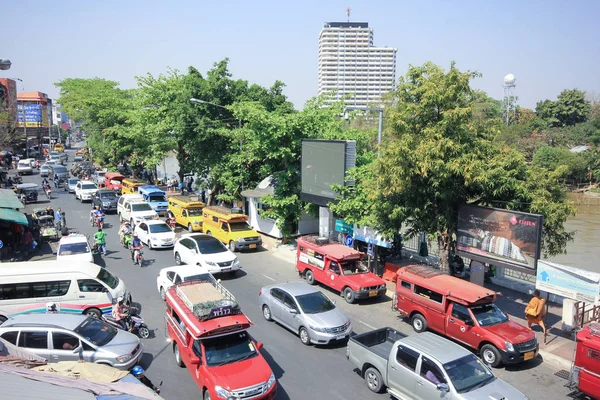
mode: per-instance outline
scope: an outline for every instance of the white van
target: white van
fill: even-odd
[[[17,167],[17,171],[18,175],[28,174],[29,175],[33,174],[33,169],[31,165],[30,159],[23,159],[18,162]]]
[[[19,262],[0,264],[0,323],[4,322],[8,317],[18,314],[31,313],[46,313],[46,304],[50,302],[55,304],[60,312],[83,314],[98,318],[103,314],[110,314],[114,303],[118,297],[126,295],[126,288],[124,282],[106,270],[97,265],[92,263],[50,260],[50,261]]]

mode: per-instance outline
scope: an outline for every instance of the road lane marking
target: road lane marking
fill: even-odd
[[[273,278],[263,274],[264,277],[272,281],[276,282],[276,279]]]
[[[366,323],[361,320],[358,321],[358,322],[373,330],[377,329],[376,328]]]

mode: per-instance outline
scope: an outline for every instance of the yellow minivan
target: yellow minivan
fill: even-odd
[[[168,209],[174,216],[176,223],[187,228],[189,232],[202,232],[202,211],[206,204],[200,201],[197,196],[172,196],[168,198]]]
[[[255,250],[263,243],[261,237],[248,223],[248,216],[235,212],[240,209],[231,209],[220,206],[211,206],[203,208],[203,231],[208,234],[220,239],[224,244],[228,245],[230,250],[234,252],[240,250],[250,249]]]
[[[121,181],[121,194],[136,194],[139,192],[138,191],[137,187],[146,185],[146,183],[140,180],[133,178],[126,178]]]
[[[56,143],[54,146],[54,151],[63,152],[64,152],[64,145],[61,143]]]

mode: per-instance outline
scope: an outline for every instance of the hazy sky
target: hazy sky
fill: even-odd
[[[5,0],[0,3],[2,30],[0,37],[0,58],[10,58],[13,64],[9,71],[0,71],[0,77],[19,77],[25,82],[17,84],[19,91],[42,91],[54,98],[59,94],[53,83],[67,77],[102,77],[120,82],[123,88],[135,87],[135,75],[162,73],[169,67],[184,70],[191,64],[204,73],[216,61],[229,56],[233,76],[269,87],[277,78],[287,84],[286,94],[299,107],[317,92],[318,35],[325,21],[346,21],[345,8],[351,6],[351,21],[369,22],[375,33],[375,45],[397,47],[397,76],[404,74],[409,64],[418,65],[430,60],[447,68],[453,59],[461,70],[478,70],[484,76],[473,83],[496,99],[502,96],[502,81],[505,74],[512,73],[516,76],[517,92],[522,106],[533,107],[538,100],[553,99],[565,88],[579,88],[600,97],[600,1],[513,0],[497,1],[411,1],[305,0],[293,2],[278,0],[233,1],[171,0],[69,0],[49,1],[27,0]]]

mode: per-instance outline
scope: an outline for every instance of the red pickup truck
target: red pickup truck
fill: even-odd
[[[537,355],[539,346],[534,332],[516,322],[509,320],[508,316],[495,305],[496,293],[481,286],[445,274],[426,266],[414,265],[398,269],[395,298],[392,306],[408,319],[416,332],[423,332],[429,329],[463,344],[479,352],[486,363],[495,367],[505,364],[517,363],[534,359]]]

